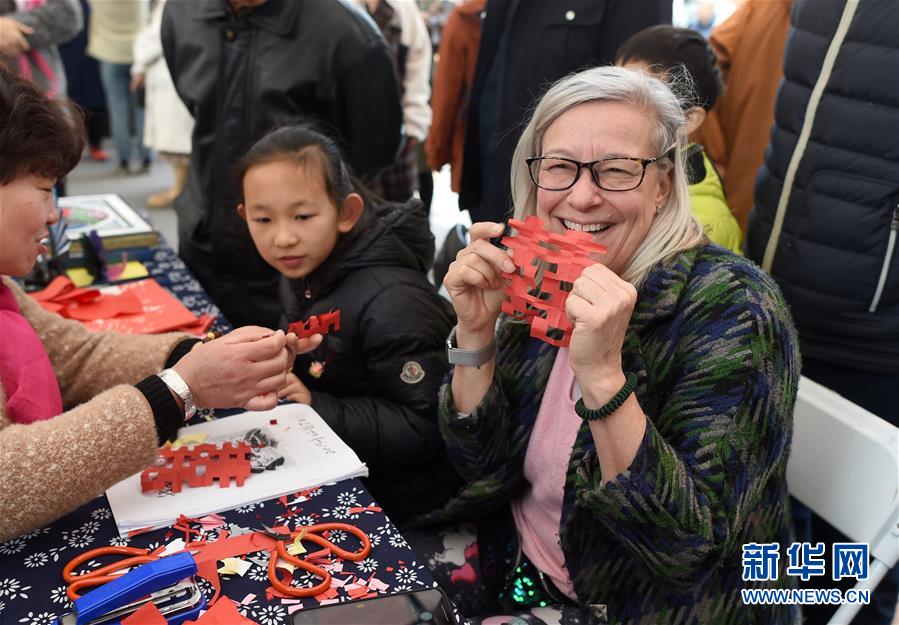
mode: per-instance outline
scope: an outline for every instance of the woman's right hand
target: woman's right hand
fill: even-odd
[[[457,318],[457,339],[460,347],[465,348],[463,337],[493,336],[495,323],[501,309],[503,298],[504,278],[502,274],[514,271],[515,266],[507,252],[491,244],[488,238],[501,236],[505,225],[491,222],[474,223],[470,230],[471,242],[457,254],[456,260],[451,263],[443,283],[449,293]]]
[[[321,334],[306,339],[292,340],[281,330],[276,331],[254,326],[246,326],[235,330],[226,335],[209,342],[198,344],[172,367],[180,374],[189,388],[198,407],[217,408],[242,407],[251,410],[267,410],[277,406],[278,392],[286,383],[287,375],[296,353],[304,353],[313,349],[321,342]]]

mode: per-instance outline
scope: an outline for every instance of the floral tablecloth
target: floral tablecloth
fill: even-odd
[[[128,545],[154,549],[184,535],[172,530],[164,529],[138,535],[128,540],[119,537],[105,494],[49,526],[0,544],[0,625],[51,625],[58,616],[71,608],[61,571],[68,561],[87,550],[106,545]],[[354,509],[377,506],[359,480],[348,480],[306,493],[304,497],[289,497],[238,508],[222,514],[229,530],[284,524],[292,527],[332,521],[348,522],[358,526],[370,536],[373,547],[369,557],[357,563],[344,561],[342,572],[334,574],[339,580],[378,580],[376,593],[387,594],[436,586],[426,568],[383,512]],[[290,611],[320,605],[316,598],[302,599],[301,603],[290,603],[276,597],[267,600],[267,557],[260,552],[249,557],[258,561],[243,575],[222,576],[222,593],[240,604],[240,612],[261,625],[288,625]],[[230,327],[179,258],[166,246],[144,253],[142,259],[157,282],[170,290],[195,314],[209,313],[219,316],[214,329],[226,332]],[[351,550],[357,549],[357,539],[334,531],[330,540]],[[314,576],[297,572],[293,586],[309,586],[319,581]],[[213,541],[223,528],[207,530],[203,537]],[[213,417],[210,411],[200,411],[193,422]],[[204,580],[199,580],[208,598],[213,589]],[[106,562],[88,561],[87,568],[97,568]],[[345,591],[337,595],[338,602],[350,600]]]

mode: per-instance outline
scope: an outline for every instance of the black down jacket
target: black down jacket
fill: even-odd
[[[281,295],[285,313],[284,325],[339,308],[341,330],[326,334],[320,348],[298,357],[293,370],[312,393],[312,406],[336,433],[355,450],[371,471],[365,485],[394,521],[401,522],[411,514],[432,510],[456,492],[459,483],[447,457],[437,423],[438,390],[448,367],[445,355],[445,340],[454,322],[451,308],[427,280],[426,273],[433,257],[434,241],[421,203],[414,199],[404,205],[386,204],[376,209],[368,208],[352,233],[340,241],[331,256],[306,279],[281,281]],[[309,372],[318,363],[325,365],[319,378]]]
[[[785,48],[783,81],[776,102],[775,122],[765,160],[756,182],[755,208],[748,222],[747,255],[773,274],[791,307],[805,357],[875,372],[899,374],[899,113],[899,4],[893,0],[860,1],[845,33],[837,30],[847,2],[796,0],[792,13],[792,27]],[[776,229],[778,206],[787,180],[779,238]],[[838,51],[832,66],[825,61],[829,46]],[[799,161],[792,181],[787,176],[791,159]],[[811,96],[816,87],[823,90],[817,107]],[[770,240],[771,251],[764,263]]]

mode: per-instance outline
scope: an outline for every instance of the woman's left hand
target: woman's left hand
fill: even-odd
[[[569,347],[569,355],[572,368],[580,380],[608,381],[614,395],[623,383],[621,352],[624,339],[637,298],[637,289],[602,264],[594,264],[584,270],[579,278],[573,283],[573,288],[566,301],[566,315],[574,326]]]

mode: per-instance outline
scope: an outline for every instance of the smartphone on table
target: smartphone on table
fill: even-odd
[[[296,611],[292,616],[292,625],[456,625],[451,603],[441,590],[435,588],[402,593]]]

